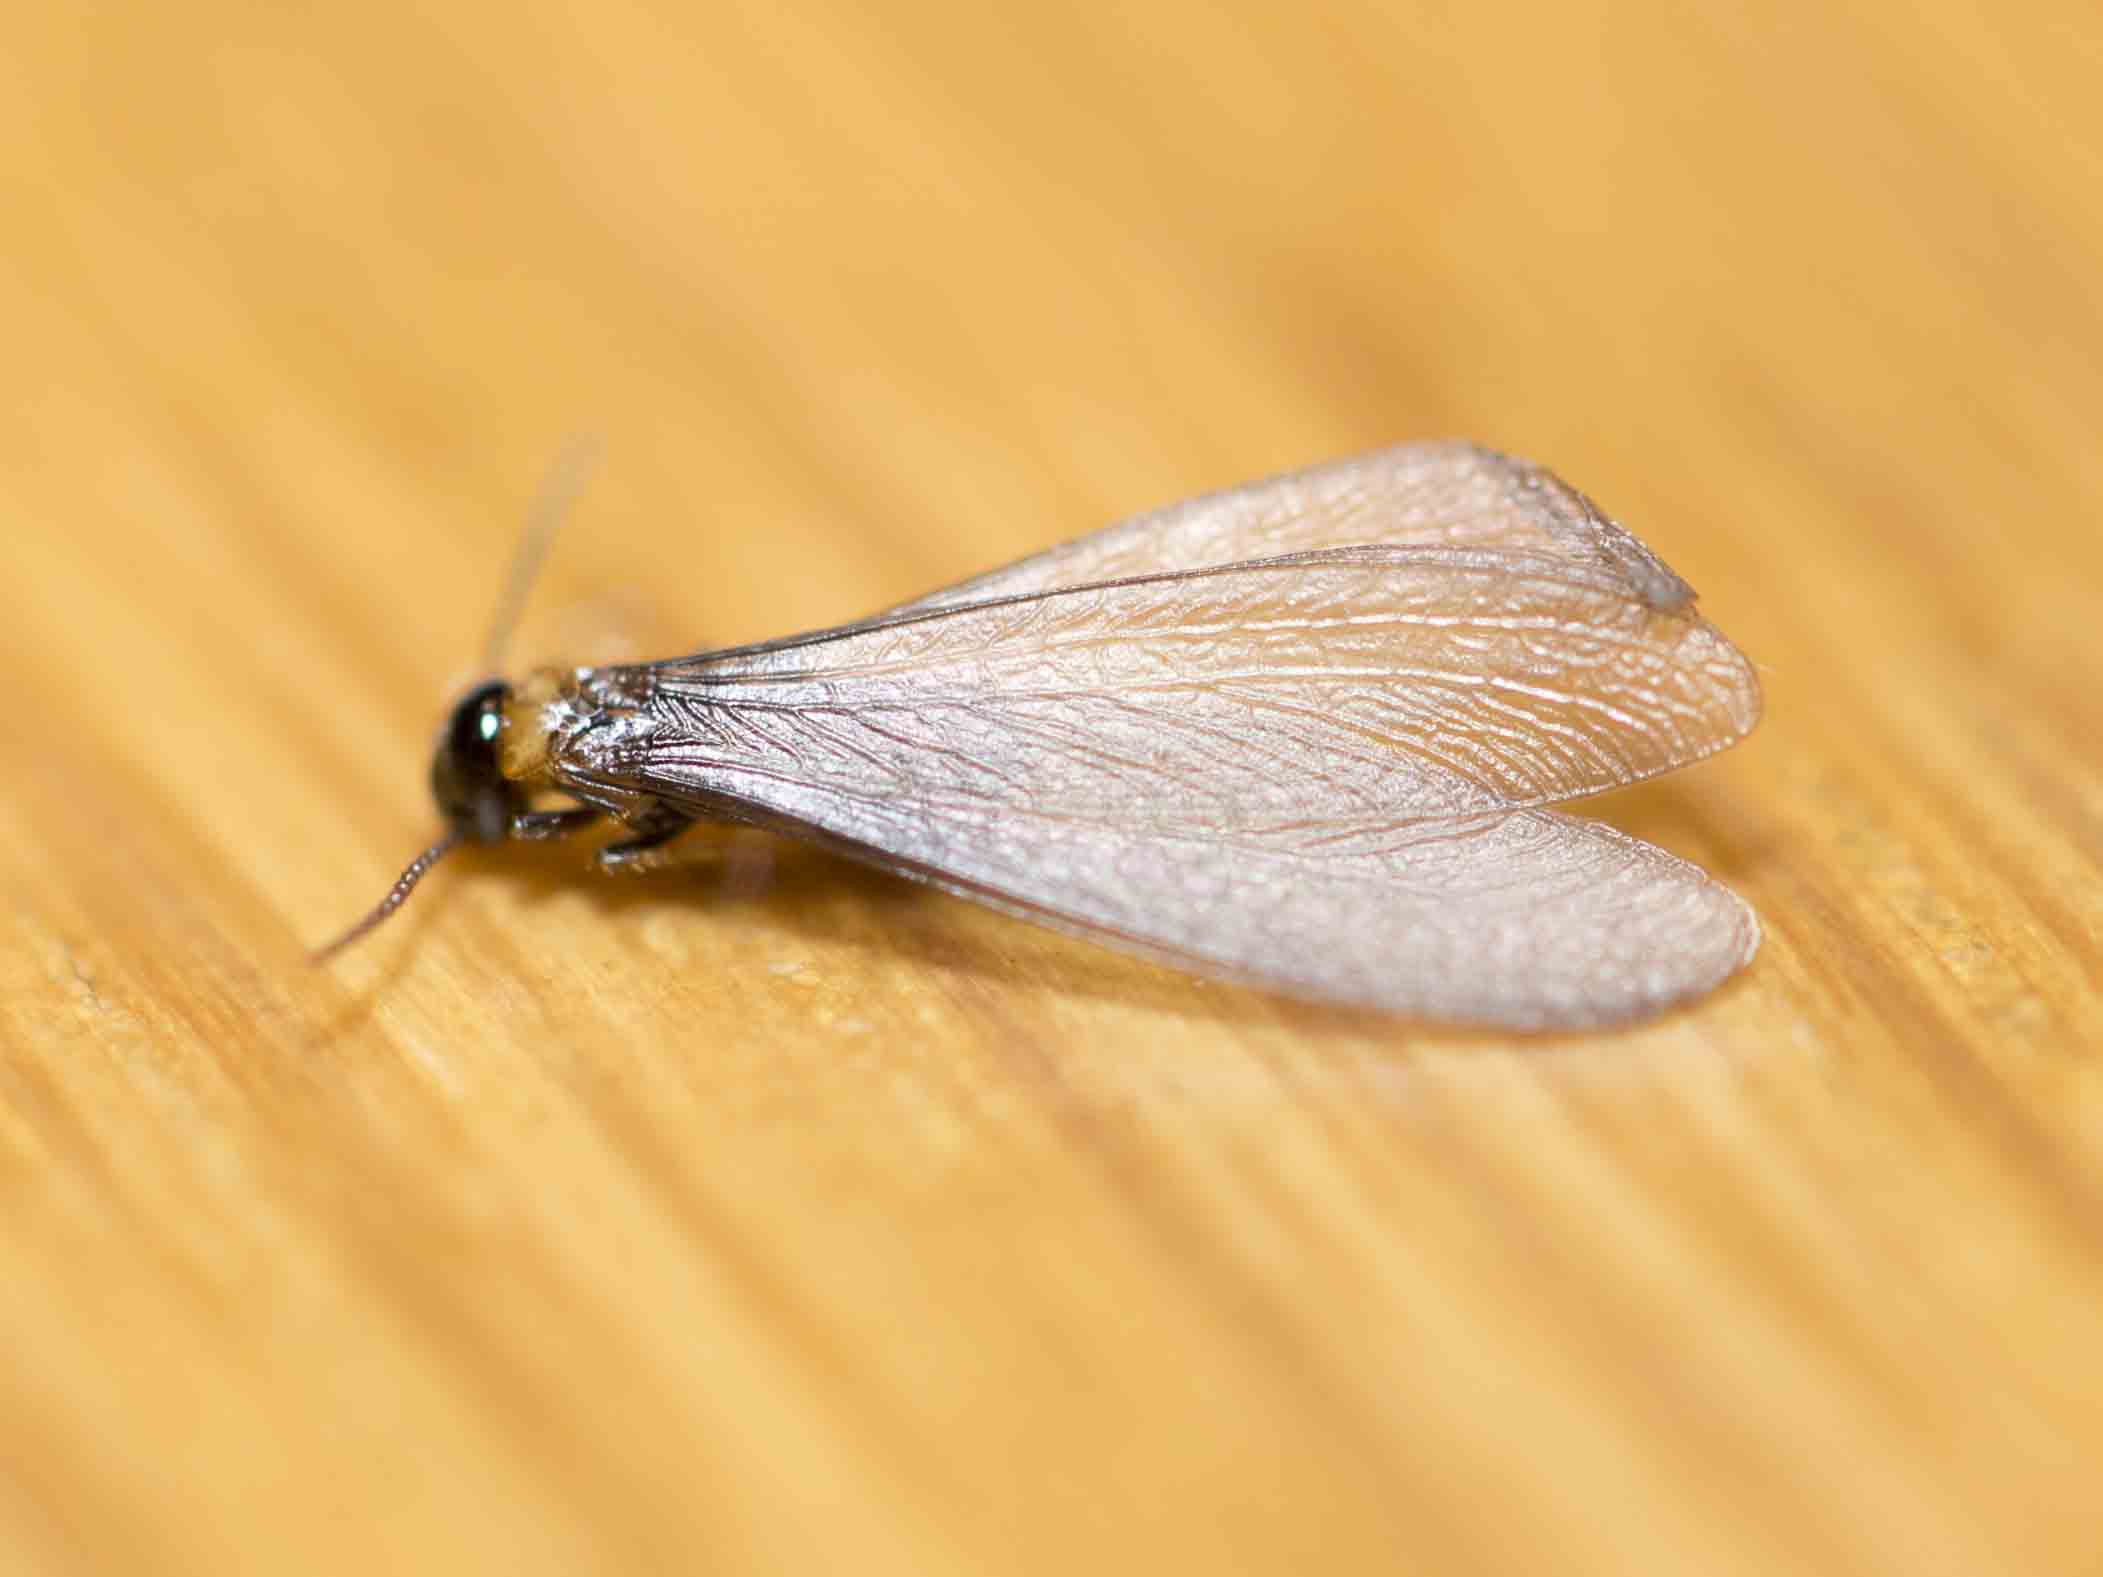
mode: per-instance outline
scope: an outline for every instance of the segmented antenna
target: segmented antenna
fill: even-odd
[[[309,964],[318,966],[325,963],[375,928],[397,910],[426,873],[461,842],[462,834],[455,828],[412,860],[383,899],[365,916],[332,941],[309,954]]]
[[[483,674],[495,674],[553,538],[597,462],[601,447],[594,437],[576,434],[565,443],[529,506],[526,523],[496,607],[483,655]],[[462,841],[463,832],[457,826],[412,860],[383,899],[365,916],[332,941],[308,955],[311,965],[323,964],[364,936],[399,909],[425,874]]]

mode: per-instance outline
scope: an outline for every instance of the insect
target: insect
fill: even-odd
[[[1549,807],[1681,767],[1738,741],[1759,719],[1760,691],[1750,663],[1694,609],[1695,593],[1632,535],[1545,469],[1464,442],[1409,444],[1204,496],[1138,517],[851,624],[768,642],[633,665],[546,669],[478,685],[459,701],[437,742],[430,780],[447,831],[324,957],[391,915],[431,866],[459,844],[561,836],[611,817],[625,834],[596,855],[601,867],[626,865],[701,820],[753,824],[1197,972],[1416,1017],[1514,1027],[1595,1027],[1636,1020],[1703,993],[1751,959],[1760,933],[1750,908],[1691,864],[1626,834]],[[525,551],[508,600],[514,612],[539,548]]]

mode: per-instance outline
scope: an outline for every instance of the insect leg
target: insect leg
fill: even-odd
[[[603,812],[593,806],[578,806],[554,810],[518,812],[512,818],[509,831],[513,838],[537,840],[558,838],[587,827],[599,819]]]
[[[596,857],[601,869],[610,870],[630,865],[675,838],[694,823],[694,816],[659,800],[629,824],[631,836],[602,848]]]

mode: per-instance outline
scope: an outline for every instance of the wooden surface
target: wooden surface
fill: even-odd
[[[0,565],[8,724],[0,829],[0,1567],[10,1571],[780,1571],[2076,1572],[2103,1568],[2103,1071],[2098,1067],[2103,803],[2103,134],[2098,39],[2061,6],[1403,7],[638,6],[277,7],[204,0],[182,7],[15,7],[0,71],[8,244],[0,255]],[[325,974],[300,963],[429,836],[429,731],[472,663],[528,494],[570,431],[608,452],[538,594],[520,658],[685,648],[842,619],[1163,500],[1405,437],[1463,433],[1551,463],[1652,541],[1764,670],[1769,720],[1739,751],[1598,810],[1708,866],[1757,904],[1769,939],[1751,972],[1697,1008],[1630,1034],[1517,1041],[1330,1015],[1158,970],[747,835],[626,883],[588,876],[579,850],[461,858],[387,931]]]

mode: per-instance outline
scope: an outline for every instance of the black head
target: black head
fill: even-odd
[[[503,842],[521,802],[517,786],[503,776],[497,752],[504,725],[504,706],[511,693],[507,684],[494,680],[472,690],[457,704],[435,748],[431,771],[431,787],[439,809],[451,829],[461,837],[485,844]]]
[[[491,681],[471,690],[456,706],[435,747],[430,776],[433,793],[447,827],[440,839],[409,863],[388,893],[367,915],[311,956],[316,964],[335,956],[397,911],[425,874],[463,841],[496,844],[511,835],[527,803],[523,791],[502,774],[499,753],[511,691],[503,682]],[[582,480],[593,454],[591,446],[572,441],[545,483],[533,506],[491,628],[484,661],[485,671],[497,668],[525,596],[563,512]]]

